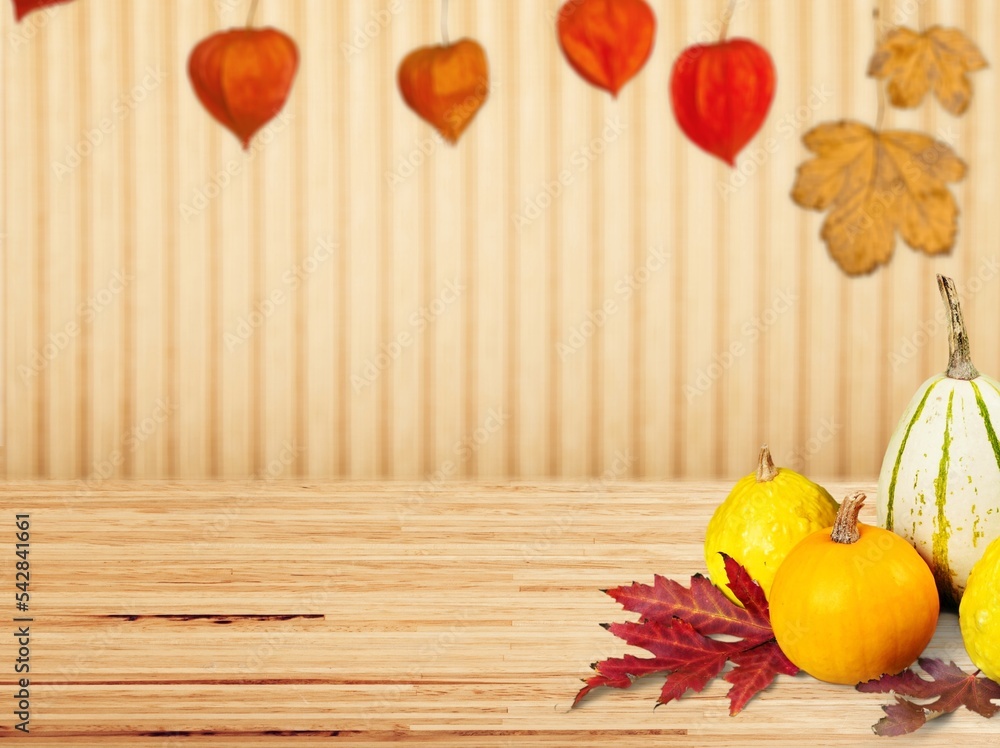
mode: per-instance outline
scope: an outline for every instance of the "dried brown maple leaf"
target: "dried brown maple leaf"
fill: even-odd
[[[919,665],[933,680],[925,679],[911,668],[895,675],[885,675],[880,678],[857,684],[857,691],[869,693],[881,693],[892,692],[896,693],[896,703],[881,707],[887,715],[872,727],[876,734],[884,736],[896,736],[917,730],[928,720],[956,710],[962,705],[988,719],[1000,710],[991,700],[1000,698],[1000,685],[975,673],[967,674],[952,662],[947,663],[935,658],[919,658]],[[903,696],[924,700],[935,699],[927,704],[916,704]]]
[[[574,706],[593,689],[601,686],[628,688],[636,678],[656,673],[668,673],[657,703],[664,704],[681,697],[688,690],[699,692],[731,662],[736,666],[722,677],[733,685],[729,692],[731,716],[737,714],[755,694],[767,687],[778,673],[793,675],[799,671],[778,648],[769,621],[767,602],[762,590],[737,561],[723,554],[730,588],[744,607],[734,604],[718,588],[702,575],[694,574],[689,588],[656,574],[653,586],[634,583],[605,591],[626,609],[641,616],[640,621],[602,625],[627,643],[650,651],[654,658],[642,658],[627,654],[620,658],[611,658],[592,665],[597,674],[588,679],[574,700]],[[723,634],[730,640],[711,638]]]
[[[958,207],[945,183],[960,181],[966,174],[966,165],[948,145],[922,133],[905,131],[877,131],[859,122],[845,121],[819,124],[803,136],[803,143],[816,156],[799,166],[791,195],[795,202],[805,208],[830,211],[822,226],[821,235],[834,259],[847,274],[867,274],[892,256],[897,231],[908,245],[929,254],[946,253],[953,248],[957,227]]]
[[[896,107],[909,108],[919,105],[930,88],[946,110],[955,115],[961,115],[969,106],[972,90],[967,73],[987,67],[987,63],[977,46],[958,29],[933,26],[922,33],[903,27],[894,28],[884,36],[869,64],[868,74],[878,79],[888,79],[888,91],[891,103]]]

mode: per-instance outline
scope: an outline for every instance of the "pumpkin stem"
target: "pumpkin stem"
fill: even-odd
[[[950,357],[946,376],[953,379],[970,380],[977,378],[980,374],[971,361],[969,342],[956,287],[953,279],[938,274],[937,279],[940,292],[950,313],[950,328],[949,341]]]
[[[861,536],[857,526],[859,513],[866,499],[864,492],[858,491],[845,499],[839,508],[831,534],[831,538],[835,543],[850,544],[857,542]]]
[[[768,482],[774,479],[778,473],[769,450],[768,445],[765,444],[761,446],[756,474],[756,482],[760,483],[764,482]]]

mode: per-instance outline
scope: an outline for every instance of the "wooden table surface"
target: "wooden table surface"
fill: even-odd
[[[597,624],[631,617],[598,589],[662,574],[682,581],[701,569],[704,526],[729,487],[723,483],[453,484],[432,488],[416,484],[333,483],[109,482],[87,488],[78,483],[7,483],[0,488],[0,554],[4,555],[0,617],[15,618],[14,515],[30,513],[30,664],[31,736],[39,746],[338,745],[374,748],[395,742],[425,746],[823,746],[891,743],[870,733],[888,697],[820,683],[807,676],[781,677],[735,718],[729,717],[725,682],[653,710],[662,678],[650,678],[625,691],[602,689],[571,711],[570,704],[592,661],[624,652],[626,647]],[[902,745],[996,745],[1000,725],[961,710],[896,743]],[[13,737],[15,636],[0,636],[1,737]],[[945,614],[928,653],[968,665],[954,614]],[[832,483],[834,496],[874,485]]]

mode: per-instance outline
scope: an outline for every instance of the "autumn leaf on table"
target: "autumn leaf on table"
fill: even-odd
[[[791,197],[798,205],[820,211],[830,209],[821,229],[821,236],[834,259],[849,276],[868,273],[891,258],[897,231],[908,246],[931,255],[950,252],[954,244],[959,210],[945,183],[960,181],[966,174],[966,165],[948,145],[922,133],[905,131],[877,131],[855,120],[821,124],[803,135],[803,143],[816,156],[799,166]]]
[[[652,586],[635,583],[605,591],[627,610],[640,615],[639,621],[601,625],[630,645],[640,647],[652,653],[652,659],[627,655],[592,664],[597,674],[586,680],[573,702],[576,706],[592,689],[603,686],[626,689],[637,678],[656,673],[668,674],[657,703],[664,704],[681,697],[688,690],[699,692],[731,662],[736,666],[722,677],[733,685],[729,692],[731,715],[737,715],[755,694],[767,687],[778,673],[793,675],[799,671],[782,653],[775,642],[768,615],[768,605],[763,592],[737,561],[723,554],[730,588],[743,605],[739,606],[730,601],[721,590],[700,574],[693,575],[689,588],[656,574]],[[720,635],[738,639],[724,641],[713,637]]]
[[[1000,706],[992,703],[991,699],[1000,699],[1000,685],[976,673],[971,675],[964,672],[952,662],[946,663],[936,658],[919,658],[918,664],[933,680],[926,679],[910,668],[896,675],[887,675],[857,685],[856,690],[867,693],[880,693],[895,692],[897,702],[882,707],[887,716],[873,726],[874,733],[883,736],[896,736],[912,732],[920,728],[927,720],[954,711],[963,706],[989,719],[1000,710]],[[928,703],[920,705],[908,700],[905,696],[922,700],[935,699]]]
[[[903,27],[894,28],[884,36],[870,62],[868,74],[876,79],[888,79],[888,91],[891,103],[898,107],[909,108],[918,106],[930,89],[946,110],[955,115],[960,115],[967,109],[972,95],[971,84],[966,74],[987,67],[987,63],[977,46],[958,29],[933,26],[922,33]]]
[[[72,0],[13,0],[16,20],[19,22],[28,14],[43,7],[70,2]]]

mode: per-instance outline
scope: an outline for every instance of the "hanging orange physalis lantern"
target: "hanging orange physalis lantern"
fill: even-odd
[[[13,0],[16,21],[20,22],[27,14],[44,7],[69,2],[72,0]]]
[[[205,39],[194,48],[189,59],[188,73],[198,98],[211,115],[235,134],[246,149],[255,133],[278,113],[285,104],[298,67],[298,50],[294,41],[284,33],[272,28],[251,29],[249,21],[247,28],[236,28],[217,33]]]
[[[409,107],[438,130],[447,141],[454,144],[470,123],[487,98],[489,90],[489,71],[484,49],[472,39],[464,38],[448,44],[445,28],[446,7],[442,7],[443,44],[421,47],[408,54],[399,65],[398,83],[402,97]]]
[[[560,45],[568,61],[577,73],[591,84],[607,90],[616,97],[621,88],[644,66],[652,51],[656,27],[655,15],[645,0],[568,0],[560,9],[557,20],[557,33]]]
[[[701,148],[733,166],[737,155],[759,130],[765,120],[775,93],[775,69],[770,56],[765,49],[749,39],[725,39],[726,29],[733,7],[732,3],[723,24],[719,42],[712,44],[695,44],[684,50],[674,64],[670,84],[673,109],[676,120],[687,137]]]

